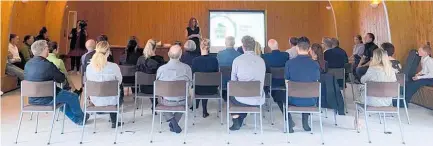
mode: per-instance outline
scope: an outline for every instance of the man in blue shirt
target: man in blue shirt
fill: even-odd
[[[274,39],[269,39],[268,44],[269,48],[272,50],[271,53],[267,53],[263,55],[263,58],[265,62],[266,66],[267,73],[270,73],[270,69],[273,68],[283,68],[285,67],[285,63],[289,60],[289,53],[285,52],[281,52],[278,47],[278,42]],[[285,91],[283,90],[276,90],[272,92],[272,96],[282,112],[283,112],[283,102],[285,99]],[[275,87],[285,87],[284,79],[272,78],[272,86]],[[269,89],[264,89],[267,90],[268,93]]]
[[[326,38],[321,42],[324,44],[324,48],[327,50],[324,53],[324,60],[327,61],[329,69],[330,68],[344,68],[344,66],[347,62],[348,64],[348,58],[347,54],[344,50],[339,47],[339,41],[335,38]]]
[[[63,83],[66,79],[64,74],[52,63],[46,59],[48,56],[49,51],[47,43],[45,40],[40,40],[33,43],[31,47],[32,52],[35,56],[27,62],[24,69],[24,79],[27,81],[40,82],[49,81],[53,81],[59,83]],[[83,125],[83,120],[87,120],[89,117],[88,113],[84,119],[84,114],[81,109],[79,100],[77,94],[58,88],[56,90],[56,101],[53,101],[53,97],[29,97],[29,104],[34,105],[53,105],[53,102],[58,103],[56,104],[62,103],[66,104],[65,108],[65,115],[72,121],[78,125]]]
[[[308,38],[304,37],[300,37],[298,42],[297,47],[298,56],[295,58],[287,61],[285,67],[285,76],[286,80],[297,82],[317,82],[320,78],[320,68],[318,63],[311,58],[308,54],[310,50],[310,42]],[[289,97],[289,101],[288,101],[290,105],[301,106],[314,106],[317,102],[317,98],[314,97],[310,98],[305,98]],[[302,117],[302,121],[303,127],[305,131],[312,131],[308,124],[309,114],[303,112]],[[288,114],[289,128],[289,133],[293,133],[294,123],[292,119],[291,114]]]
[[[218,72],[219,70],[218,60],[213,56],[209,56],[209,47],[210,43],[208,39],[204,39],[201,43],[200,48],[201,46],[201,56],[195,58],[192,62],[192,73],[199,72]],[[194,89],[196,95],[211,95],[218,94],[218,87],[212,86],[196,86],[196,89]],[[203,114],[203,118],[209,117],[209,113],[207,111],[207,104],[208,100],[203,98],[202,102]],[[200,100],[196,100],[196,109],[198,108]]]
[[[227,36],[225,40],[226,49],[219,51],[217,55],[219,66],[222,66],[227,67],[227,66],[231,67],[234,59],[243,54],[234,49],[235,42],[235,38],[232,36]],[[230,74],[226,75],[223,74],[222,78],[223,82],[223,89],[225,89],[227,85],[227,83],[230,79]],[[225,99],[226,101],[226,90],[223,90],[223,96]]]

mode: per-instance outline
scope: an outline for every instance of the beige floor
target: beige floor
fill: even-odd
[[[247,119],[247,125],[240,130],[227,135],[226,130],[226,124],[220,125],[219,120],[216,116],[216,108],[217,102],[211,100],[209,107],[210,117],[204,119],[199,116],[197,117],[195,126],[191,125],[192,116],[189,117],[187,145],[202,146],[215,146],[226,145],[227,139],[232,143],[229,145],[242,146],[259,145],[262,140],[264,145],[273,146],[287,145],[302,146],[315,146],[320,145],[320,134],[317,115],[314,118],[314,135],[302,131],[299,115],[294,115],[294,119],[297,125],[295,128],[295,133],[288,136],[282,132],[282,114],[277,110],[278,106],[274,105],[275,126],[270,124],[269,115],[265,111],[264,128],[264,134],[253,135],[254,127],[254,122],[250,115]],[[389,146],[402,145],[397,121],[397,117],[387,117],[387,129],[393,133],[386,136],[383,132],[383,124],[379,124],[379,120],[377,115],[373,115],[369,121],[372,144],[367,144],[367,134],[364,127],[360,134],[353,130],[354,108],[353,104],[349,104],[349,114],[345,116],[337,116],[338,122],[338,126],[334,126],[333,116],[331,111],[328,112],[328,118],[323,118],[324,122],[324,133],[325,145],[332,146],[344,146],[348,145],[353,146]],[[18,143],[14,144],[19,114],[19,91],[14,91],[2,95],[1,102],[1,146],[33,146],[46,145],[48,138],[50,124],[51,114],[40,113],[38,133],[34,134],[36,121],[34,115],[33,120],[29,120],[30,115],[25,113]],[[137,113],[137,122],[132,123],[133,109],[131,106],[127,106],[125,111],[124,118],[126,123],[124,127],[125,133],[119,135],[117,145],[139,146],[146,145],[164,146],[173,145],[183,145],[183,135],[178,134],[174,134],[168,131],[168,127],[166,123],[163,124],[162,133],[158,133],[159,125],[155,126],[155,135],[153,144],[149,144],[152,115],[150,113],[150,102],[145,100],[144,116]],[[401,112],[406,145],[413,146],[433,146],[433,112],[424,108],[415,105],[410,105],[409,111],[412,124],[408,126],[405,114]],[[109,128],[108,115],[98,115],[96,120],[97,122],[96,134],[93,134],[93,122],[95,121],[92,116],[89,123],[86,127],[84,143],[83,145],[100,146],[112,145],[114,138],[114,130]],[[55,122],[51,145],[68,146],[79,145],[79,141],[81,132],[81,128],[75,125],[67,119],[65,123],[65,134],[60,136],[61,122]],[[347,93],[347,103],[352,102],[351,94]],[[128,97],[125,105],[131,105],[132,99]],[[74,81],[78,84],[79,78],[74,74]],[[288,138],[291,143],[287,143]],[[348,91],[352,91],[348,87]]]

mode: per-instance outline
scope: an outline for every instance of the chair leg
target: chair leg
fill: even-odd
[[[160,129],[159,127],[159,133],[162,133],[162,122],[163,124],[162,118],[162,114],[159,114],[159,122],[160,120],[159,125]]]
[[[57,113],[56,117],[56,121],[60,121],[59,120],[60,108],[59,111]]]
[[[143,109],[144,102],[144,98],[142,98],[141,101],[141,116],[143,116],[144,108]],[[154,110],[155,110],[155,109],[154,108]],[[154,113],[153,112],[153,114],[154,114]]]
[[[31,112],[30,119],[29,118],[30,122],[33,118],[33,112]]]
[[[61,134],[64,134],[64,125],[66,117],[65,110],[66,108],[64,104],[63,106],[63,115],[62,128]]]
[[[124,125],[123,121],[123,117],[124,107],[122,103],[121,108],[120,116],[121,128],[120,133],[123,134],[123,128],[124,126],[123,123]]]
[[[53,128],[55,123],[56,113],[57,110],[54,110],[54,112],[52,116],[51,126],[50,131],[49,137],[47,145],[51,145],[50,144],[52,133]]]
[[[354,87],[355,85],[353,80],[351,79],[352,81],[351,82],[352,86],[351,84],[352,96],[354,102],[355,100],[355,96]]]
[[[398,113],[399,126],[402,140],[402,144],[405,144],[404,136],[403,132],[403,128],[402,127],[400,113]]]
[[[379,114],[379,118],[380,122],[379,120],[380,124],[382,124],[382,119],[383,121],[381,114],[379,112],[378,116]]]
[[[154,128],[155,114],[155,108],[152,113],[152,121],[151,134],[150,143],[153,143],[153,132]],[[160,114],[161,116],[161,113]]]
[[[314,129],[313,122],[313,117],[314,117],[312,113],[310,115],[310,125],[311,129],[310,134],[313,134],[313,127]]]
[[[137,97],[135,97],[134,100],[134,107],[135,105],[133,113],[133,119],[132,123],[135,123],[136,115],[136,111],[138,107],[137,102]]]
[[[185,117],[184,130],[185,128],[184,135],[184,143],[182,144],[186,144],[187,132],[188,128],[187,124],[188,126],[188,109],[186,109],[185,113]],[[195,106],[194,104],[193,106]]]
[[[83,141],[84,135],[85,121],[86,120],[83,120],[82,127],[82,131],[80,143],[80,144],[84,143],[81,141]],[[84,115],[86,115],[86,109],[84,112]]]
[[[284,115],[283,124],[283,132],[286,133],[288,131],[287,126],[288,128],[287,121],[287,112],[285,107],[283,104],[283,117]]]
[[[357,131],[357,133],[360,133],[359,124],[361,124],[357,122],[359,122],[359,114],[358,105],[355,105],[355,121],[356,125],[355,123],[355,128]]]
[[[370,135],[369,131],[368,122],[368,115],[366,111],[364,111],[365,115],[365,121],[367,133],[368,138],[368,142],[371,143]]]
[[[254,114],[254,134],[257,134],[257,113]],[[262,111],[259,111],[262,112]],[[262,118],[262,117],[259,117]],[[261,115],[260,116],[261,116]]]
[[[35,134],[37,133],[38,123],[39,123],[38,118],[39,116],[39,112],[38,112],[36,117],[36,121]]]
[[[227,116],[226,114],[227,118],[226,116],[227,124],[226,122],[227,126],[227,133],[230,134],[230,129],[229,131],[230,123],[230,118],[231,118],[229,114],[229,110],[227,107],[227,113],[226,111]],[[229,104],[229,99],[227,99],[227,104]],[[227,98],[229,98],[228,96]]]
[[[386,120],[386,115],[384,112],[383,114],[384,128],[384,134],[387,134],[386,130],[387,128],[386,129],[387,125]]]
[[[193,110],[193,115],[194,113],[193,117],[193,120],[192,125],[195,125],[196,111],[197,110],[196,105],[196,99],[193,99],[193,104],[192,102],[193,106],[192,104]]]
[[[94,113],[94,121],[93,134],[97,133],[96,132],[96,121],[97,115],[98,114]]]
[[[345,113],[348,113],[347,106],[346,97],[345,90],[344,87],[342,91],[343,97],[344,107]],[[345,85],[344,84],[344,86],[345,86]]]
[[[328,115],[327,113],[328,109],[326,107],[325,110],[325,118],[328,118],[327,114]]]
[[[223,102],[222,104],[223,100],[222,102],[223,99],[220,99],[219,101],[220,105],[219,109],[220,108],[219,110],[220,118],[221,125],[223,125],[223,112],[222,114]]]
[[[334,120],[335,126],[339,126],[337,124],[337,112],[338,112],[335,108],[334,110]]]
[[[115,131],[115,135],[114,144],[118,143],[117,142],[118,130],[118,126],[120,126],[116,123],[114,124],[116,125]],[[117,112],[116,117],[116,122],[118,121],[119,121],[119,114],[121,113]]]
[[[323,131],[323,129],[322,116],[320,112],[319,114],[320,125],[321,133],[321,137],[322,145],[324,145]]]
[[[15,144],[17,144],[17,142],[20,130],[21,122],[22,122],[23,112],[20,112],[20,118],[18,126],[18,131],[17,132]]]
[[[259,115],[260,119],[259,118],[260,121],[260,132],[262,139],[263,137],[263,123],[262,112],[260,112],[260,117]],[[263,139],[262,140],[261,144],[263,145],[264,144]]]
[[[404,98],[403,102],[404,100],[403,104],[404,103],[405,110],[408,123],[409,124],[411,124],[408,111],[406,100]]]

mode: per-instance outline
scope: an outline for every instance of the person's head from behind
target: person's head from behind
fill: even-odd
[[[195,42],[191,40],[189,40],[185,42],[184,47],[185,51],[192,52],[196,50],[197,49],[196,46]]]
[[[9,41],[11,44],[16,45],[18,44],[19,40],[19,39],[18,35],[14,34],[10,34]]]
[[[387,53],[384,49],[375,49],[373,52],[373,56],[372,60],[370,64],[370,67],[377,67],[382,68],[386,75],[391,76],[391,75],[396,73],[393,69]]]
[[[44,58],[48,57],[49,51],[48,45],[46,40],[39,40],[35,42],[31,45],[31,50],[34,56],[39,56]]]
[[[292,47],[296,46],[298,42],[298,38],[296,37],[290,37],[289,40],[289,42]]]
[[[225,38],[225,42],[226,48],[234,48],[235,42],[235,38],[233,36],[229,36]]]
[[[28,45],[32,45],[34,41],[34,37],[31,35],[26,35],[24,38],[23,43],[27,44]]]
[[[388,56],[393,56],[395,51],[394,45],[388,42],[383,43],[381,44],[381,48],[385,50],[386,51]]]
[[[39,30],[39,35],[43,36],[44,38],[48,38],[47,28],[46,27],[42,27],[40,31]]]
[[[260,43],[259,44],[256,40],[255,44],[254,51],[256,55],[262,55],[262,49]]]
[[[210,46],[210,40],[205,38],[201,41],[200,47],[201,51],[201,55],[207,55],[209,54]]]
[[[423,57],[427,56],[431,56],[431,51],[432,53],[431,47],[428,45],[425,45],[421,46],[418,50],[418,52],[419,56]]]
[[[95,50],[96,44],[96,43],[93,39],[89,39],[88,42],[87,40],[85,46],[89,52]]]
[[[108,42],[108,36],[103,34],[97,37],[97,42],[106,41]]]
[[[331,38],[332,44],[332,48],[340,47],[339,46],[339,40],[336,38]]]
[[[374,42],[375,40],[375,35],[372,33],[367,33],[364,38],[364,39],[366,43]]]
[[[126,47],[127,50],[126,51],[127,54],[133,53],[137,51],[138,44],[136,40],[134,39],[130,39],[128,42],[127,46]]]
[[[270,39],[268,42],[269,49],[270,48],[273,52],[275,50],[279,50],[278,46],[278,42],[274,39]]]
[[[311,45],[311,49],[309,53],[310,53],[310,54],[314,61],[315,60],[323,59],[324,55],[323,57],[323,49],[321,45],[317,43],[315,43]]]
[[[331,49],[333,45],[333,43],[331,39],[332,38],[326,37],[325,36],[322,40],[322,47],[326,50]]]
[[[362,44],[363,43],[361,35],[356,35],[354,38],[354,43],[357,44]]]
[[[256,43],[256,42],[253,37],[246,35],[248,36],[244,36],[241,41],[242,43],[242,47],[244,51],[254,51]]]
[[[58,54],[58,50],[59,52],[58,47],[58,43],[54,41],[52,42],[50,42],[48,43],[49,53]]]
[[[104,68],[107,63],[107,59],[109,55],[109,50],[110,46],[108,42],[106,41],[100,41],[102,42],[98,42],[95,49],[95,53],[90,61],[90,66],[91,64],[92,68],[99,72],[100,71]]]
[[[155,56],[156,42],[155,40],[151,39],[150,39],[146,42],[145,46],[143,50],[143,54],[146,59],[151,57],[154,56]]]
[[[180,46],[178,45],[174,45],[172,46],[171,46],[169,50],[168,55],[171,61],[172,60],[179,60],[182,54],[182,50]]]
[[[197,19],[193,17],[191,17],[189,21],[188,27],[189,26],[190,28],[194,28],[198,27],[199,24]]]
[[[298,41],[297,46],[297,50],[298,54],[303,55],[308,55],[310,48],[310,42],[308,38],[303,36],[299,38]]]

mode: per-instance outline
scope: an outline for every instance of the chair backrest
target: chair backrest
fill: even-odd
[[[223,76],[229,76],[230,78],[231,74],[232,68],[231,66],[220,66],[219,69]]]
[[[366,96],[370,96],[374,97],[383,98],[397,97],[400,95],[399,88],[400,90],[400,86],[398,82],[367,82],[366,85]]]
[[[113,96],[118,96],[119,94],[119,83],[117,80],[100,82],[91,81],[87,80],[85,83],[85,95],[88,96],[96,96],[100,97]]]
[[[286,81],[287,95],[290,97],[309,98],[316,97],[320,97],[321,93],[321,83],[319,82],[298,82],[288,81],[287,83]]]
[[[136,66],[128,65],[119,65],[119,66],[122,76],[134,76],[136,71]]]
[[[187,81],[163,81],[158,80],[154,81],[154,94],[155,96],[170,97],[181,97],[188,96],[188,85]]]
[[[21,82],[21,96],[24,97],[54,97],[55,95],[55,93],[56,85],[54,81],[49,81],[39,82],[27,81],[25,80]]]
[[[141,72],[135,72],[135,83],[138,85],[153,85],[153,84],[156,79],[156,74],[149,74]]]
[[[398,73],[400,74],[396,74],[397,82],[401,85],[399,86],[405,87],[406,77],[404,73]]]
[[[353,67],[353,64],[351,63],[346,63],[344,66],[346,74],[347,73],[352,73],[353,69],[352,71]]]
[[[284,67],[281,67],[277,68],[270,68],[270,71],[272,75],[272,78],[277,79],[285,79],[285,73],[284,75],[285,71],[285,68]]]
[[[272,84],[272,77],[273,77],[271,73],[267,73],[265,74],[264,87],[270,87]]]
[[[329,68],[327,73],[328,73],[334,76],[337,80],[340,79],[345,79],[345,68]]]
[[[222,76],[221,72],[195,72],[194,75],[194,86],[221,86],[222,82]]]
[[[227,88],[228,96],[245,97],[254,97],[261,96],[261,90],[260,81],[229,81],[228,84]]]

